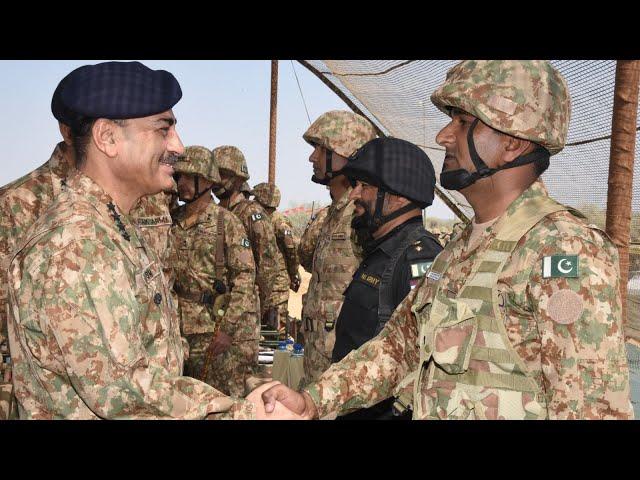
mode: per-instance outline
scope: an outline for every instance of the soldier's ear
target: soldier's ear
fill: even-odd
[[[111,158],[116,157],[118,152],[115,128],[118,126],[113,122],[107,119],[102,119],[102,118],[95,121],[92,130],[92,139],[97,149],[105,155]]]
[[[533,150],[533,143],[527,140],[517,138],[504,134],[503,135],[503,147],[502,158],[501,158],[498,166],[502,166],[513,161],[518,158]]]

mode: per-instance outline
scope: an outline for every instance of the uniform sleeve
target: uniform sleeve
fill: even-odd
[[[297,237],[291,224],[286,217],[282,216],[284,227],[282,241],[285,247],[286,264],[289,277],[292,279],[297,275],[300,262],[298,255],[298,248],[300,241]]]
[[[48,333],[57,345],[67,374],[74,389],[88,407],[99,417],[110,419],[123,418],[156,418],[201,419],[209,414],[246,416],[254,408],[242,400],[231,399],[208,385],[192,378],[173,374],[159,362],[151,362],[144,347],[140,318],[140,302],[136,299],[134,286],[118,256],[101,255],[95,251],[94,243],[80,240],[58,253],[47,269],[35,269],[45,273],[36,276],[31,283],[41,285],[42,293],[40,307],[44,311]],[[81,258],[92,258],[90,263],[82,262]]]
[[[258,323],[257,301],[254,289],[256,269],[250,243],[245,228],[237,217],[229,212],[225,212],[225,250],[229,275],[230,295],[228,306],[221,325],[220,330],[232,337],[239,336],[246,338],[255,337],[255,327]]]
[[[541,364],[549,417],[553,419],[604,419],[629,418],[632,413],[629,396],[629,375],[622,329],[618,258],[617,251],[609,241],[597,236],[560,234],[556,240],[546,242],[531,273],[528,290],[541,340]]]
[[[349,354],[341,361],[332,365],[316,382],[309,385],[304,389],[312,398],[321,417],[335,412],[343,414],[353,410],[369,407],[387,398],[391,397],[396,387],[408,374],[417,369],[419,358],[416,346],[418,332],[416,319],[411,311],[411,306],[415,298],[417,290],[413,290],[398,307],[380,334]]]
[[[254,251],[259,253],[253,257],[256,261],[256,283],[258,284],[260,292],[260,304],[263,313],[268,308],[274,305],[273,292],[273,287],[276,283],[276,279],[278,271],[277,257],[278,253],[276,239],[273,227],[271,223],[266,217],[266,213],[257,211],[253,211],[250,218],[252,231],[251,239],[253,243],[252,247]]]

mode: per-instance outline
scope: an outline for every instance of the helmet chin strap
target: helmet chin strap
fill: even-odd
[[[200,198],[206,193],[210,191],[214,187],[212,186],[202,191],[199,190],[199,177],[198,175],[194,175],[194,191],[195,193],[193,198],[189,200],[183,200],[185,204],[190,204],[194,202]]]
[[[382,187],[378,187],[375,210],[373,215],[370,219],[368,227],[372,233],[390,221],[409,211],[419,208],[416,204],[411,201],[406,205],[385,216],[382,213],[385,199],[387,192]]]
[[[523,155],[499,168],[490,168],[482,159],[479,155],[476,149],[473,137],[473,133],[479,121],[477,117],[471,125],[467,134],[467,141],[469,153],[476,170],[472,173],[464,169],[459,169],[448,171],[443,171],[440,176],[440,183],[443,188],[450,190],[461,190],[473,184],[478,180],[493,175],[499,171],[517,167],[532,163],[541,160],[549,161],[550,154],[546,149],[539,147],[529,154]]]
[[[311,177],[312,182],[324,185],[328,185],[330,181],[334,176],[334,173],[332,167],[332,151],[325,148],[325,176],[321,179],[315,176],[315,174]]]

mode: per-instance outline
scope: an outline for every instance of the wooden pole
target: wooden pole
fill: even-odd
[[[271,91],[270,114],[269,150],[269,167],[268,180],[270,184],[275,184],[276,154],[276,136],[277,114],[277,99],[278,77],[278,60],[271,60]]]
[[[640,331],[637,326],[631,326],[627,320],[627,295],[629,271],[629,250],[632,204],[632,192],[637,120],[638,96],[640,77],[640,61],[619,60],[616,66],[613,113],[607,203],[606,230],[618,248],[620,261],[620,283],[623,321],[625,326],[625,335],[640,341]]]

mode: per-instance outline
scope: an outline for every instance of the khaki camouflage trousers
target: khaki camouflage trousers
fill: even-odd
[[[303,383],[305,385],[316,380],[322,373],[328,369],[331,364],[331,359],[335,341],[335,328],[328,333],[324,328],[324,322],[314,322],[314,331],[305,330],[306,326],[305,320],[303,320],[302,325],[305,344],[304,347],[304,365],[305,377]]]
[[[238,397],[245,397],[245,379],[257,372],[258,364],[259,340],[234,341],[227,351],[213,358],[212,363],[208,366],[207,378],[202,378],[205,372],[206,352],[213,338],[213,333],[185,335],[189,345],[190,352],[188,360],[185,362],[184,375],[199,379],[227,395]]]

